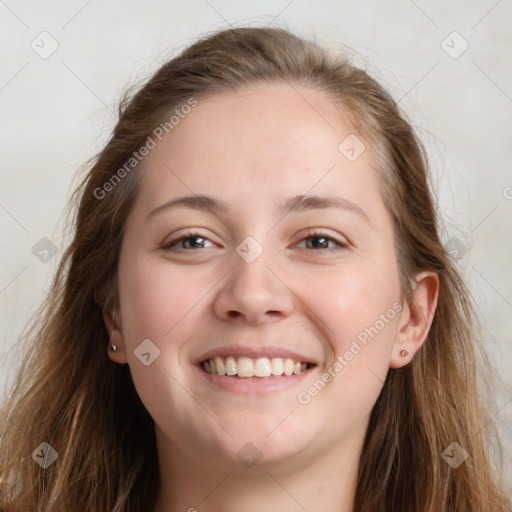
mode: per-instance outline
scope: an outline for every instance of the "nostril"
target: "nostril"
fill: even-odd
[[[241,313],[237,311],[233,310],[229,310],[231,311],[228,311],[228,316],[232,318],[236,318],[236,317],[240,316]]]

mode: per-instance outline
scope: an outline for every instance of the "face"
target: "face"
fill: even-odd
[[[119,350],[110,358],[129,365],[137,391],[155,422],[158,442],[176,456],[228,466],[240,463],[240,458],[262,455],[261,464],[294,464],[317,460],[320,454],[337,454],[363,439],[370,414],[392,360],[403,315],[392,223],[379,189],[378,176],[370,142],[354,138],[354,130],[323,92],[272,84],[202,99],[145,158],[139,194],[128,218],[119,262],[119,303],[115,315]]]

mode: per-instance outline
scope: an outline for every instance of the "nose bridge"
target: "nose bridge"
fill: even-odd
[[[290,292],[285,285],[270,268],[274,266],[272,252],[267,250],[252,237],[247,237],[236,249],[233,259],[233,268],[218,295],[215,302],[215,307],[217,315],[224,318],[244,317],[247,322],[259,323],[271,318],[282,317],[290,313],[292,306]]]
[[[268,255],[258,257],[255,261],[248,262],[242,258],[235,258],[234,270],[232,276],[234,289],[237,289],[237,294],[241,297],[245,295],[253,297],[253,300],[259,297],[262,299],[272,294],[273,284],[270,279],[270,271],[268,266],[269,260]]]

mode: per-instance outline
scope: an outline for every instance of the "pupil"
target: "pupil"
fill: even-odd
[[[192,237],[191,239],[190,237],[188,244],[193,247],[202,247],[204,244],[204,240],[200,237]]]
[[[313,247],[319,248],[326,248],[328,244],[328,242],[326,238],[324,237],[312,237],[310,242]]]

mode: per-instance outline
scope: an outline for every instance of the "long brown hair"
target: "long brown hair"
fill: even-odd
[[[398,511],[417,512],[509,512],[510,504],[498,485],[488,454],[485,426],[488,420],[479,398],[481,347],[469,293],[438,237],[437,214],[428,183],[425,152],[392,97],[363,70],[309,42],[282,29],[239,28],[221,31],[199,41],[162,66],[140,90],[125,97],[120,106],[118,122],[107,145],[93,161],[70,203],[77,208],[74,239],[64,254],[45,305],[39,311],[26,335],[27,353],[3,411],[0,450],[0,508],[3,512],[103,510],[133,512],[153,509],[158,490],[158,468],[153,421],[138,397],[127,365],[114,365],[107,357],[108,336],[102,314],[117,301],[117,266],[125,222],[137,192],[140,164],[125,165],[163,122],[188,101],[262,82],[307,87],[323,92],[348,115],[355,128],[370,141],[377,159],[384,200],[393,220],[403,289],[408,295],[408,282],[418,271],[427,270],[440,274],[440,296],[428,339],[411,364],[400,370],[390,370],[371,415],[360,463],[354,510],[368,512]],[[456,470],[442,458],[442,452],[455,441],[470,455]],[[46,469],[35,463],[31,454],[37,449],[48,457],[44,441],[59,455]]]

